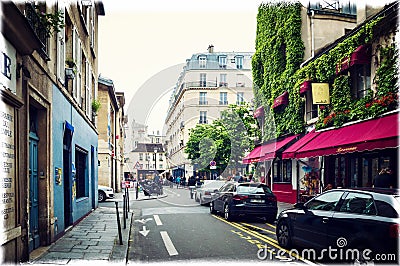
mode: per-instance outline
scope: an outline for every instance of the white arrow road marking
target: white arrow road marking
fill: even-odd
[[[158,215],[153,215],[155,221],[157,226],[163,225]]]
[[[143,225],[143,230],[138,232],[140,233],[144,236],[146,237],[147,235],[150,231],[151,230],[147,230],[145,225]]]
[[[140,223],[144,224],[148,221],[152,220],[154,218],[146,218],[148,219],[135,220],[135,222],[140,222]]]
[[[161,231],[160,233],[163,240],[165,246],[170,256],[178,255],[178,253],[173,244],[167,232],[165,231]]]

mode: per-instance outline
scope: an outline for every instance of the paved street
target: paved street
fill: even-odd
[[[265,259],[277,262],[293,262],[285,251],[277,253],[281,249],[277,243],[275,233],[275,225],[266,223],[262,220],[256,219],[242,219],[235,222],[229,222],[218,215],[210,215],[208,206],[201,206],[189,197],[189,191],[185,189],[172,188],[163,188],[168,197],[151,201],[133,202],[134,214],[132,226],[131,241],[128,257],[128,263],[154,262],[158,263],[167,261],[194,262],[206,261],[231,262],[266,262],[258,257],[258,251],[267,247],[267,255],[263,252],[259,253],[262,258],[265,254]],[[290,204],[280,204],[280,209],[289,208]]]
[[[200,262],[204,261],[233,262],[263,262],[257,254],[259,250],[268,247],[268,255],[266,259],[277,261],[287,261],[288,257],[281,254],[277,257],[278,246],[275,235],[275,226],[256,219],[250,220],[239,220],[235,222],[227,222],[220,216],[210,214],[208,206],[201,206],[189,197],[189,189],[164,187],[164,195],[148,197],[140,193],[137,200],[132,189],[130,193],[130,212],[124,229],[122,210],[122,193],[117,193],[115,199],[100,203],[98,208],[91,213],[51,246],[40,249],[33,253],[30,264],[80,265],[85,262],[90,263],[102,264],[115,263],[120,264],[178,262]],[[120,216],[123,245],[120,246],[116,216],[115,202],[118,202]],[[289,208],[290,204],[281,204],[280,209]],[[264,255],[264,251],[258,254]]]

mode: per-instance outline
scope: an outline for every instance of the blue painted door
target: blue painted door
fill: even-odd
[[[29,139],[29,178],[30,182],[29,187],[29,250],[31,251],[39,247],[40,243],[39,232],[39,212],[38,189],[38,143],[39,139],[35,133],[30,132]]]

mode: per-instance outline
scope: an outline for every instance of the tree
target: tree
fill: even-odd
[[[254,148],[254,140],[260,138],[260,131],[257,126],[257,122],[252,115],[247,105],[242,106],[230,105],[228,109],[221,112],[221,118],[216,120],[211,124],[207,124],[197,125],[194,129],[190,129],[189,140],[186,145],[185,151],[194,164],[198,164],[200,169],[209,171],[209,163],[213,160],[217,162],[217,167],[221,173],[228,167],[233,169],[237,169],[239,163],[242,159],[245,152]]]

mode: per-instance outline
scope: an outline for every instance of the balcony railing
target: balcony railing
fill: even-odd
[[[48,39],[49,33],[46,28],[44,24],[41,22],[40,18],[35,9],[32,3],[26,3],[25,6],[25,15],[30,25],[35,33],[42,44],[42,47],[40,51],[41,55],[45,57],[45,59],[49,60],[48,53]]]
[[[216,88],[217,86],[217,82],[209,81],[199,81],[195,82],[187,82],[186,85],[187,88],[200,87],[212,87]]]

